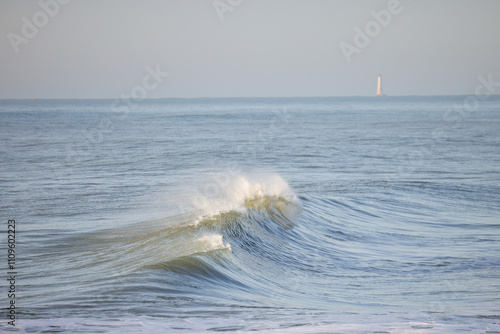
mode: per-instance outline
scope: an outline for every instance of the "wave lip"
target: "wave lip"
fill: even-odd
[[[183,214],[191,219],[193,213],[197,213],[198,219],[194,221],[195,224],[209,217],[214,217],[229,212],[247,213],[249,210],[268,211],[273,208],[280,212],[288,221],[296,221],[302,210],[302,206],[298,198],[287,183],[279,175],[272,173],[264,173],[249,175],[228,171],[217,175],[212,173],[212,178],[208,180],[195,180],[196,184],[181,191],[176,198],[178,208],[183,208]]]

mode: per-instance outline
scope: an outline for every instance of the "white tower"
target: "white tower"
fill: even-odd
[[[381,80],[381,76],[380,73],[378,77],[377,92],[375,96],[383,96],[382,89]]]

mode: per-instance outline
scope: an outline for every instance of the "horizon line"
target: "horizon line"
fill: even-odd
[[[291,98],[289,99],[298,98],[352,98],[356,97],[377,98],[386,98],[417,97],[453,97],[475,95],[473,94],[447,94],[443,95],[439,94],[429,95],[418,94],[414,95],[384,95],[383,96],[369,95],[343,95],[321,96],[246,96],[231,96],[209,97],[149,97],[142,99],[138,102],[146,100],[167,100],[182,99],[186,100],[205,99],[284,99]],[[11,100],[28,100],[32,101],[41,100],[120,100],[123,98],[110,97],[100,98],[90,97],[80,98],[66,97],[62,98],[54,97],[45,98],[45,97],[38,98],[0,98],[0,101]],[[500,96],[500,94],[492,94],[486,96]]]

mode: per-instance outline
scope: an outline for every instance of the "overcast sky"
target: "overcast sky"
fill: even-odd
[[[117,98],[124,94],[130,94],[135,87],[147,87],[147,97],[173,97],[334,96],[375,95],[378,73],[382,74],[384,92],[388,95],[439,95],[472,94],[478,83],[478,76],[492,75],[494,80],[500,81],[500,0],[399,0],[379,1],[293,0],[38,0],[0,0],[0,98]],[[168,77],[161,76],[156,82],[147,69],[169,73]]]

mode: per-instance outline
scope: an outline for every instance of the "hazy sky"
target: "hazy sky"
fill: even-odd
[[[122,94],[147,93],[147,97],[335,96],[375,95],[378,73],[382,74],[384,92],[388,95],[429,95],[472,94],[478,83],[477,77],[492,75],[494,80],[500,82],[500,0],[399,0],[379,1],[331,0],[52,0],[0,0],[0,98],[118,98]],[[147,71],[169,72],[168,78],[161,75],[157,82]],[[371,12],[379,13],[378,20]]]

